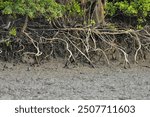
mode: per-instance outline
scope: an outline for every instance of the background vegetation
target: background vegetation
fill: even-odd
[[[128,19],[129,17],[131,21],[128,23],[134,23],[138,26],[136,27],[140,29],[142,28],[142,26],[146,25],[147,22],[148,24],[148,20],[150,16],[150,0],[115,0],[111,1],[113,0],[107,0],[110,2],[107,2],[106,11],[108,15],[117,17],[118,16],[120,15],[124,16],[128,16]]]

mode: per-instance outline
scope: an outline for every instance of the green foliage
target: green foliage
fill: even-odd
[[[112,2],[107,2],[106,5],[106,9],[105,7],[106,11],[106,14],[111,15],[109,16],[113,16],[116,12],[117,8]]]
[[[78,15],[82,16],[83,15],[83,11],[80,6],[80,5],[76,0],[72,0],[72,2],[68,3],[65,7],[66,11],[69,11],[69,15],[73,16]]]
[[[5,41],[6,46],[9,47],[11,45],[11,41]]]
[[[150,17],[150,0],[132,0],[131,2],[127,2],[130,0],[119,0],[121,1],[116,0],[116,2],[114,1],[112,2],[108,2],[106,6],[106,13],[111,16],[115,15],[118,10],[122,12],[123,14],[124,12],[124,15],[137,17],[138,21],[137,19],[139,25],[144,22],[145,22],[147,17]]]
[[[16,28],[14,27],[9,31],[9,35],[14,36],[18,35],[17,34]]]
[[[24,15],[22,16],[26,15],[30,17],[31,18],[35,18],[39,16],[43,16],[47,19],[50,20],[54,18],[61,17],[62,15],[62,11],[63,13],[64,6],[59,4],[54,1],[56,0],[14,0],[16,1],[10,0],[1,0],[0,5],[0,12],[1,10],[3,14],[7,14],[15,16],[18,15]]]
[[[90,20],[90,23],[91,25],[95,25],[96,24],[95,20]]]

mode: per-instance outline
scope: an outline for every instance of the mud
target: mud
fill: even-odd
[[[26,64],[16,64],[4,62],[0,61],[0,99],[16,99],[14,100],[23,99],[41,99],[39,100],[47,99],[51,100],[54,99],[58,99],[83,100],[100,100],[105,99],[103,100],[112,99],[116,100],[145,99],[150,99],[150,61],[144,64],[138,65],[131,65],[131,68],[125,70],[123,67],[115,65],[108,66],[100,65],[93,69],[86,65],[73,66],[69,68],[63,68],[64,64],[63,62],[53,61],[45,63],[39,66],[30,66]]]

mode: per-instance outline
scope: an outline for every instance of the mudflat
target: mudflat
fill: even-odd
[[[16,99],[14,100],[22,99],[38,99],[42,100],[44,99],[55,100],[59,99],[64,100],[68,99],[83,100],[102,100],[112,99],[117,100],[144,99],[150,99],[150,61],[143,64],[137,65],[131,65],[131,68],[125,69],[123,67],[115,65],[108,66],[102,65],[104,66],[98,66],[95,68],[91,68],[88,66],[79,66],[67,68],[63,68],[64,65],[63,62],[53,61],[45,63],[39,66],[31,66],[24,64],[19,63],[14,66],[13,63],[4,62],[0,61],[0,99]]]

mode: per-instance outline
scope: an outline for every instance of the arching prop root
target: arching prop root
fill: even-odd
[[[13,53],[25,53],[36,57],[47,58],[51,56],[56,56],[67,57],[66,63],[65,66],[69,66],[68,65],[71,61],[77,62],[82,59],[83,59],[84,62],[88,62],[92,67],[94,67],[95,61],[94,57],[99,56],[100,60],[105,60],[108,65],[109,65],[112,58],[120,61],[122,57],[124,61],[124,67],[130,67],[130,61],[129,57],[132,56],[135,63],[137,63],[139,58],[141,58],[145,59],[146,57],[145,53],[146,53],[150,52],[150,28],[148,27],[147,27],[142,30],[134,30],[128,29],[130,30],[124,29],[111,29],[108,27],[99,28],[89,27],[81,27],[75,28],[77,27],[71,28],[66,27],[64,28],[52,28],[45,26],[41,28],[36,28],[32,26],[26,24],[22,31],[23,35],[23,36],[17,38],[20,38],[18,43],[19,47],[14,49]],[[0,44],[4,43],[3,39],[2,41],[1,39]],[[1,54],[3,54],[3,49],[0,49],[1,50]],[[116,57],[119,56],[118,58]]]

